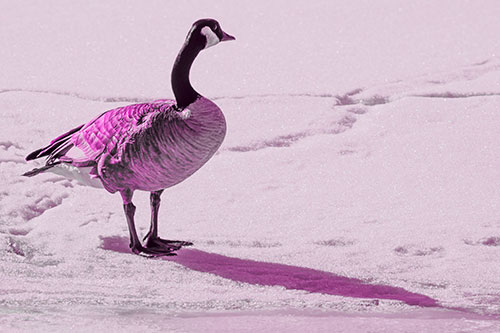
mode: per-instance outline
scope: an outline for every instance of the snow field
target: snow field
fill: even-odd
[[[276,1],[263,6],[253,2],[179,3],[159,1],[145,5],[137,1],[96,3],[74,2],[69,7],[57,1],[45,2],[42,9],[37,2],[0,3],[2,75],[0,81],[0,329],[7,331],[52,331],[121,330],[127,325],[152,331],[247,331],[251,329],[342,331],[434,331],[495,332],[499,330],[500,271],[498,261],[500,246],[499,140],[500,72],[497,3],[489,2],[446,1],[412,4],[392,0],[374,4],[363,1],[299,3]],[[191,22],[201,17],[214,17],[238,40],[208,50],[197,59],[192,71],[193,86],[220,106],[227,118],[228,134],[218,154],[194,176],[163,193],[159,227],[162,237],[194,241],[196,247],[179,252],[179,257],[153,260],[128,253],[128,232],[119,197],[51,174],[27,179],[19,176],[40,161],[27,166],[23,156],[64,132],[109,109],[128,104],[170,97],[169,78],[171,64]],[[149,194],[135,193],[139,234],[144,235],[149,227]],[[421,308],[403,302],[416,294],[433,299],[447,309]],[[350,297],[368,284],[375,285],[370,297]],[[348,279],[340,288],[328,288],[338,277]],[[390,288],[394,298],[381,298],[382,285]],[[295,7],[282,16],[282,6]],[[290,279],[282,271],[291,270]]]

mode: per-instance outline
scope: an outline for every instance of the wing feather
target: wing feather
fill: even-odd
[[[72,136],[71,140],[72,144],[81,150],[84,156],[78,161],[73,161],[79,163],[91,161],[97,161],[100,156],[106,151],[113,154],[120,150],[120,147],[125,144],[146,128],[150,127],[156,116],[175,112],[172,107],[176,102],[172,100],[161,100],[150,103],[137,104],[126,106],[108,111],[86,124],[83,128]]]
[[[120,150],[120,146],[125,144],[139,133],[152,124],[156,116],[163,114],[167,116],[176,112],[173,107],[176,101],[170,100],[159,100],[149,103],[135,104],[110,110],[105,112],[84,125],[79,126],[61,135],[55,139],[47,146],[39,149],[29,154],[25,159],[30,160],[45,156],[47,156],[47,164],[52,164],[58,161],[80,165],[87,165],[96,164],[99,158],[105,151],[110,152],[116,152]],[[76,153],[71,151],[75,149],[80,150],[75,154],[79,157],[70,157]],[[64,155],[68,153],[68,157]]]

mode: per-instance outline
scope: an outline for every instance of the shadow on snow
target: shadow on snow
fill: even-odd
[[[402,288],[383,285],[370,284],[358,279],[340,276],[329,272],[296,266],[241,259],[193,249],[180,249],[176,256],[162,257],[163,260],[174,262],[192,270],[209,273],[235,281],[266,286],[281,286],[287,289],[308,291],[308,292],[359,298],[382,299],[398,300],[410,305],[416,305],[426,307],[440,307],[436,300],[424,295],[410,292]],[[102,249],[125,253],[131,253],[128,239],[124,237],[112,236],[114,237],[102,237]]]

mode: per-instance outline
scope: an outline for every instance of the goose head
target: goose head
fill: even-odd
[[[200,51],[224,41],[234,40],[234,37],[224,32],[217,21],[212,19],[200,19],[193,24],[180,51],[179,52],[173,66],[171,77],[172,88],[177,102],[177,107],[182,109],[186,107],[197,99],[201,95],[196,92],[191,85],[189,78],[190,67]]]
[[[212,19],[200,19],[194,23],[186,39],[186,43],[191,44],[195,44],[198,48],[202,49],[206,49],[219,43],[219,42],[226,41],[235,40],[235,37],[228,34],[221,29],[220,24],[216,20]]]

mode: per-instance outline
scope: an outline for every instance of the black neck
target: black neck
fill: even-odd
[[[171,75],[171,82],[177,105],[180,108],[184,108],[196,100],[199,95],[192,87],[189,78],[190,68],[198,53],[203,49],[195,45],[198,44],[188,40],[181,49],[175,61]]]

